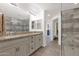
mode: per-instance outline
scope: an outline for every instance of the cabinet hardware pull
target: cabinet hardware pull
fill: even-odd
[[[32,43],[34,42],[32,41],[31,41]]]
[[[33,40],[33,37],[32,38]]]
[[[74,45],[73,44],[69,45],[73,47]]]
[[[74,40],[71,41],[74,42]]]
[[[72,50],[74,49],[73,47]]]
[[[40,38],[39,41],[41,40]]]
[[[34,47],[30,48],[33,49],[33,48]]]
[[[19,50],[19,46],[17,49],[16,47],[16,52],[20,51]]]

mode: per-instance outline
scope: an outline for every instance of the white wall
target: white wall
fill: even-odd
[[[48,17],[48,12],[46,10],[44,15],[45,17],[44,18],[45,22],[44,20],[45,25],[44,23],[44,30],[45,28],[44,33],[45,31],[44,35],[45,33],[46,44],[49,44],[51,40],[52,35],[51,28],[51,20],[49,16]],[[47,32],[48,28],[50,32],[50,35],[48,37]],[[49,24],[49,29],[48,27]]]

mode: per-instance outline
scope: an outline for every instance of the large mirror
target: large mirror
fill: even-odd
[[[12,33],[25,32],[29,31],[29,18],[28,20],[26,19],[19,19],[11,17],[8,17],[5,22],[5,27],[6,33]]]
[[[35,20],[33,21],[32,22],[32,29],[41,29],[41,24],[42,24],[41,20]]]

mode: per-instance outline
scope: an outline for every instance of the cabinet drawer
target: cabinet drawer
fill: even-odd
[[[42,46],[43,40],[42,35],[38,35],[38,37],[39,47]]]
[[[39,39],[39,35],[37,35],[35,41],[35,48],[38,49],[39,47],[39,42],[40,44]]]
[[[40,38],[43,38],[39,35],[37,35],[35,41],[35,49],[38,49],[41,45],[42,47],[42,39]]]
[[[18,39],[14,39],[10,40],[10,39],[7,41],[0,42],[0,48],[5,48],[6,46],[6,48],[10,46],[13,46],[14,45],[25,41],[25,39],[21,38],[23,39],[16,38]]]
[[[34,44],[35,38],[35,36],[33,36],[29,38],[30,42],[28,43]]]
[[[35,50],[35,46],[30,44],[30,48],[29,46],[30,50],[30,54],[34,52]]]
[[[29,51],[29,55],[34,52],[34,36],[30,37],[29,37],[28,41],[28,45],[27,43]]]

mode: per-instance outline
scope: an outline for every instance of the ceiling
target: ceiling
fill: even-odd
[[[78,8],[79,6],[79,4],[69,3],[61,3],[63,4],[59,3],[15,3],[16,5],[17,6],[24,10],[25,12],[29,12],[31,14],[35,15],[39,13],[40,11],[44,10],[48,13],[47,14],[51,15],[51,17],[55,16],[57,14],[62,10],[73,9],[74,8]]]
[[[20,17],[24,18],[25,16],[25,19],[27,14],[25,13],[27,13],[31,14],[36,15],[43,10],[45,10],[47,13],[48,14],[52,17],[54,16],[62,10],[72,9],[75,8],[79,8],[79,4],[69,3],[62,3],[62,4],[61,6],[61,3],[11,3],[9,4],[0,4],[0,9],[4,10],[6,13],[7,14],[11,15],[11,14],[15,16],[16,17],[17,15],[18,19]],[[62,6],[62,8],[60,7]],[[11,6],[11,4],[12,4],[12,5]],[[14,6],[13,7],[13,5],[14,5]],[[17,7],[16,8],[16,6],[17,6]]]
[[[56,15],[57,14],[62,10],[72,9],[75,8],[79,8],[79,4],[69,3],[61,3],[63,4],[59,3],[20,3],[16,4],[16,5],[21,8],[25,11],[30,13],[31,14],[35,15],[39,13],[41,10],[45,10],[47,13],[47,15],[48,13],[51,17],[48,18],[50,18]]]
[[[20,3],[16,4],[16,5],[21,8],[25,11],[30,13],[34,15],[38,14],[41,10],[44,10],[48,12],[48,14],[52,15],[52,16],[59,12],[61,7],[61,4],[59,3]]]
[[[74,4],[76,3],[62,3],[62,10],[66,10],[75,8],[79,8],[79,3]]]

